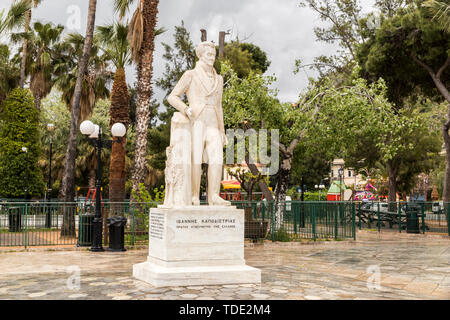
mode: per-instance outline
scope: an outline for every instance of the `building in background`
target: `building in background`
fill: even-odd
[[[344,184],[348,187],[353,186],[357,189],[361,189],[367,182],[360,174],[356,173],[354,169],[345,167],[345,163],[343,159],[334,159],[331,165],[330,178],[330,182],[336,181],[340,181],[339,173],[339,169],[343,168],[343,175],[342,180]]]

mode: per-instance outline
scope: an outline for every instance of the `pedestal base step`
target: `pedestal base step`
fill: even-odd
[[[151,284],[156,287],[183,286],[204,285],[244,284],[261,283],[261,270],[246,265],[226,266],[212,266],[168,268],[149,262],[142,263],[133,265],[133,276],[138,279]]]

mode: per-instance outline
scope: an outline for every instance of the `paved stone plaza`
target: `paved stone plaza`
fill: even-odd
[[[326,241],[294,243],[281,243],[247,244],[245,254],[248,265],[262,269],[262,285],[235,285],[157,288],[132,278],[132,265],[146,260],[147,249],[132,250],[122,253],[92,253],[84,249],[60,249],[0,250],[0,299],[112,299],[116,300],[135,299],[169,300],[184,299],[209,300],[286,299],[302,300],[315,299],[450,299],[450,238],[443,236],[400,234],[380,234],[368,231],[357,233],[357,241]],[[380,286],[376,283],[377,276],[380,280]]]

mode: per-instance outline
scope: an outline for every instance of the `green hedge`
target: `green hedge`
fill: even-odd
[[[28,194],[31,196],[42,196],[45,188],[42,173],[38,165],[38,160],[40,152],[39,135],[38,127],[39,121],[39,112],[35,107],[32,93],[27,89],[14,89],[3,102],[0,117],[1,124],[0,139],[0,196],[7,198],[23,198],[25,194],[26,178],[28,172]],[[22,151],[22,147],[27,147],[28,151],[28,162],[26,153]]]

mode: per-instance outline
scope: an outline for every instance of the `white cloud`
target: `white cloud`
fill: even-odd
[[[172,43],[172,34],[175,26],[180,25],[182,19],[196,44],[200,41],[200,29],[205,28],[208,32],[208,39],[218,42],[218,32],[232,29],[232,35],[227,39],[238,37],[254,43],[266,51],[272,63],[267,73],[276,75],[278,79],[276,86],[280,91],[279,96],[282,101],[295,101],[299,93],[306,85],[308,76],[314,76],[311,72],[307,71],[294,75],[293,71],[295,58],[300,58],[306,63],[311,62],[315,56],[332,53],[337,47],[316,42],[313,32],[314,27],[321,23],[310,9],[298,7],[298,0],[230,0],[226,1],[200,0],[161,0],[159,6],[158,25],[165,27],[168,31],[157,38],[154,68],[155,78],[161,77],[165,63],[162,59],[162,49],[161,42]],[[85,32],[88,4],[87,0],[44,0],[38,9],[34,11],[33,18],[56,23],[66,24],[68,18],[67,7],[71,5],[78,5],[81,10],[81,33]],[[98,0],[96,25],[110,23],[114,20],[113,13],[113,0]],[[134,81],[134,68],[130,68],[127,73],[129,83]],[[13,0],[1,0],[0,9],[9,7]],[[165,93],[156,90],[156,96],[160,101]],[[363,5],[367,7],[373,0],[362,0]]]

